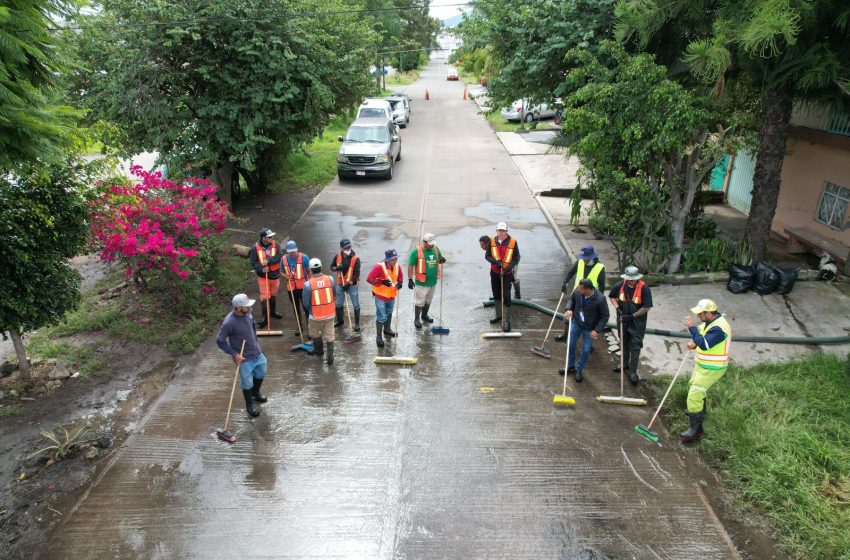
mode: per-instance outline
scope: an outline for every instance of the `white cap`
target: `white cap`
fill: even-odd
[[[432,233],[426,233],[423,237],[423,242],[431,244],[435,243],[436,239],[435,235]]]
[[[505,222],[501,222],[497,224],[497,230],[501,230],[508,231],[508,227],[506,223]]]
[[[246,294],[241,293],[233,296],[232,303],[233,307],[250,307],[254,305],[255,301],[249,298]]]
[[[322,265],[321,260],[318,258],[313,258],[309,260],[309,265],[311,269],[321,269]]]

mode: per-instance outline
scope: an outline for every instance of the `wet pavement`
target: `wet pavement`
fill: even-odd
[[[402,156],[392,181],[334,182],[321,193],[293,231],[303,251],[328,263],[342,237],[350,237],[365,266],[377,262],[389,246],[406,254],[424,231],[434,232],[447,259],[442,323],[452,331],[445,337],[413,329],[412,291],[404,289],[400,299],[400,337],[380,351],[374,344],[374,304],[362,285],[363,342],[350,345],[336,344],[336,363],[330,367],[303,353],[292,353],[292,312],[285,315],[285,337],[260,339],[270,363],[261,417],[251,420],[238,403],[232,424],[239,440],[232,445],[217,440],[214,429],[222,424],[234,370],[232,362],[209,340],[184,367],[88,496],[65,519],[42,558],[186,558],[505,559],[588,558],[714,559],[738,557],[694,480],[689,479],[677,445],[665,435],[659,446],[635,434],[634,424],[649,421],[651,409],[599,404],[593,397],[620,391],[603,340],[597,342],[582,384],[568,381],[577,406],[566,409],[553,408],[552,397],[561,390],[564,350],[551,344],[552,361],[532,355],[529,348],[542,340],[549,317],[516,307],[512,322],[523,338],[484,340],[480,335],[493,329],[480,302],[489,296],[489,277],[477,237],[493,233],[495,222],[507,221],[520,246],[523,297],[551,307],[556,303],[564,267],[562,250],[516,167],[473,104],[462,100],[462,84],[444,81],[444,67],[434,63],[408,91],[414,99],[410,125],[402,132]],[[374,355],[416,356],[419,363],[410,367],[375,366]]]

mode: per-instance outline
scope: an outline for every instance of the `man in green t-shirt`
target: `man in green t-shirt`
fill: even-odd
[[[421,329],[422,325],[420,319],[429,323],[433,323],[434,319],[427,315],[436,290],[436,285],[441,273],[441,267],[446,261],[435,244],[435,236],[431,233],[426,233],[422,239],[422,244],[411,251],[408,263],[408,288],[414,290],[415,308],[415,317],[414,324],[417,329]]]

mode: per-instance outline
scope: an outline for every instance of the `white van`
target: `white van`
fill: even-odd
[[[393,111],[391,105],[386,99],[378,98],[366,98],[361,104],[358,110],[356,119],[371,118],[381,118],[393,121]]]

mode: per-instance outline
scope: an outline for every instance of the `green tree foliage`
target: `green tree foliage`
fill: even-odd
[[[86,214],[87,210],[83,194],[87,180],[86,170],[80,165],[55,163],[45,166],[20,166],[0,179],[0,246],[4,247],[0,255],[0,284],[3,296],[0,300],[0,333],[12,338],[23,375],[28,375],[27,359],[21,337],[24,333],[54,322],[78,304],[80,275],[66,263],[84,247],[87,236]]]
[[[0,169],[7,170],[16,162],[55,158],[61,155],[66,134],[73,125],[75,113],[71,108],[57,103],[57,75],[68,67],[65,45],[58,35],[49,29],[55,25],[54,21],[73,14],[75,3],[64,0],[13,0],[4,2],[0,9]]]
[[[850,105],[850,4],[844,0],[756,0],[746,2],[735,0],[621,0],[617,6],[617,34],[620,39],[634,42],[638,47],[658,54],[667,65],[676,70],[684,62],[694,78],[713,86],[715,94],[722,94],[730,83],[743,79],[757,85],[761,101],[761,122],[753,186],[753,201],[743,241],[752,246],[754,260],[764,259],[779,193],[781,170],[786,151],[785,146],[794,101]]]

